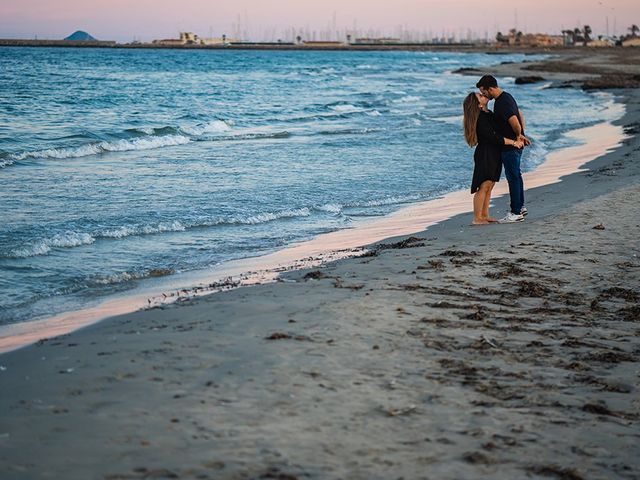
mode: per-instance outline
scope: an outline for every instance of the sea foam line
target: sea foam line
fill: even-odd
[[[146,150],[189,143],[191,141],[188,137],[181,135],[168,135],[164,136],[159,136],[141,137],[133,139],[124,139],[113,141],[103,141],[76,147],[53,148],[16,154],[11,155],[11,160],[15,161],[19,161],[31,158],[47,158],[58,159],[75,158],[93,155],[108,152],[120,152],[138,150]]]
[[[174,221],[170,222],[161,222],[155,225],[144,224],[124,225],[120,227],[101,230],[92,233],[69,231],[62,233],[56,234],[49,238],[39,239],[24,246],[10,251],[4,257],[9,258],[24,258],[47,255],[55,248],[72,248],[91,244],[100,239],[120,239],[133,236],[140,236],[184,231],[188,229],[230,225],[255,225],[283,219],[311,216],[311,210],[305,207],[297,209],[289,209],[276,212],[267,212],[244,216],[238,215],[227,218],[222,218],[189,222]]]

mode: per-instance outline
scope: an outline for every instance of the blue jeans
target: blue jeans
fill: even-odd
[[[520,214],[521,210],[524,205],[524,187],[521,169],[521,163],[522,149],[509,149],[502,151],[501,157],[509,187],[510,199],[510,205],[511,213],[516,214]]]

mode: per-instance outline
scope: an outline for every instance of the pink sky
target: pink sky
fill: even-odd
[[[254,40],[284,37],[283,31],[289,27],[305,28],[319,32],[332,26],[334,13],[338,29],[353,28],[355,24],[359,30],[375,29],[384,34],[395,35],[400,25],[407,29],[440,34],[444,31],[466,36],[468,28],[482,36],[487,32],[492,38],[496,30],[507,31],[517,21],[518,28],[526,32],[544,31],[558,33],[561,29],[589,23],[595,34],[605,34],[608,16],[609,33],[623,33],[631,23],[640,24],[640,0],[512,0],[508,1],[438,0],[315,0],[235,0],[231,2],[217,0],[0,0],[0,38],[62,38],[78,29],[87,31],[99,39],[123,41],[176,37],[179,31],[192,31],[202,36],[219,36],[223,33],[232,36],[240,14],[241,28]]]

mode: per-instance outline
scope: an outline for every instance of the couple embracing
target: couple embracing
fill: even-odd
[[[511,223],[523,221],[527,212],[524,202],[524,188],[520,164],[523,148],[531,143],[524,135],[524,117],[513,97],[499,87],[496,79],[490,75],[484,75],[477,84],[478,92],[470,93],[463,102],[463,124],[465,140],[471,147],[475,146],[474,159],[474,168],[471,191],[474,196],[473,201],[474,217],[472,225],[482,225],[494,223]],[[510,211],[503,219],[498,220],[489,216],[489,204],[493,187],[500,178],[503,164],[508,183],[510,196]],[[490,100],[494,100],[494,111],[489,110],[487,106]]]

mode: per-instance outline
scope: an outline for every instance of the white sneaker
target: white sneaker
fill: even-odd
[[[521,209],[520,213],[522,216],[526,216],[528,213],[528,212],[527,208],[523,206]]]
[[[520,222],[524,220],[524,215],[520,214],[514,214],[510,212],[507,215],[499,221],[499,223],[513,223]]]

